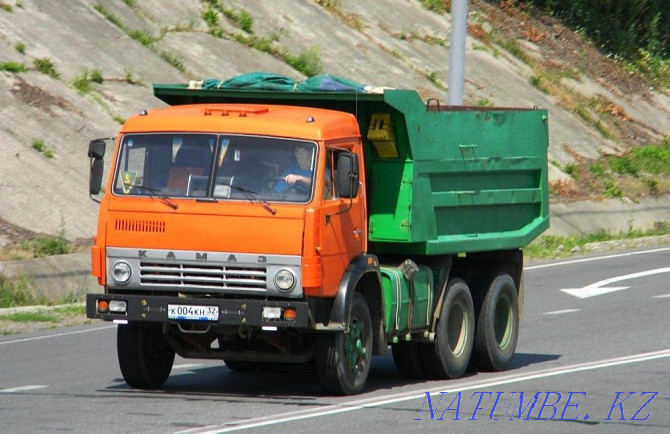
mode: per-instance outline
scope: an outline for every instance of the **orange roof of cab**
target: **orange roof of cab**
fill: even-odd
[[[128,119],[122,128],[122,133],[182,131],[264,135],[314,140],[326,140],[347,137],[356,137],[360,135],[356,119],[352,114],[329,110],[307,107],[245,104],[197,104],[166,107],[150,111],[145,115],[136,115]]]

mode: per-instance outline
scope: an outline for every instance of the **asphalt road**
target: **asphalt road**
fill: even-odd
[[[218,361],[177,359],[171,376],[160,392],[135,391],[125,386],[116,363],[115,326],[106,324],[0,337],[0,431],[13,433],[60,432],[105,432],[210,433],[238,430],[260,432],[483,432],[646,432],[670,432],[670,246],[526,266],[525,308],[513,370],[497,373],[471,373],[462,379],[448,381],[410,382],[397,375],[391,357],[376,357],[365,393],[352,397],[324,397],[312,370],[304,368],[278,373],[239,374],[231,371]]]

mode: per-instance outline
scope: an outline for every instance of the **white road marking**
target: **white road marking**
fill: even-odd
[[[670,294],[664,294],[660,295],[653,296],[650,298],[655,298],[659,299],[666,298],[670,298]]]
[[[0,341],[0,345],[4,345],[8,344],[41,340],[71,335],[92,332],[110,329],[111,328],[116,328],[116,326],[104,326],[106,327],[101,327],[90,329],[59,333],[52,334],[48,335],[17,339],[10,340],[4,341]]]
[[[610,255],[586,258],[571,260],[564,261],[546,264],[542,264],[533,266],[524,267],[524,270],[533,270],[554,267],[573,264],[580,263],[590,262],[623,257],[655,253],[667,251],[670,251],[670,247],[662,248],[650,250],[632,252]]]
[[[439,387],[419,392],[413,391],[403,393],[377,397],[361,399],[329,405],[321,409],[309,409],[229,423],[217,426],[209,426],[178,432],[178,434],[215,434],[255,428],[348,412],[377,407],[400,402],[423,399],[427,392],[431,394],[448,393],[484,388],[573,373],[647,361],[670,357],[670,349],[658,351],[571,365],[532,372],[508,375],[492,379],[467,382],[456,385],[452,388]]]
[[[25,385],[27,386],[13,387],[15,388],[0,389],[0,393],[7,393],[5,394],[20,392],[28,391],[38,389],[46,388],[49,386],[45,385]]]
[[[544,312],[545,315],[558,315],[567,313],[571,313],[581,311],[581,309],[563,309],[565,310],[560,310],[548,312]]]
[[[666,267],[664,268],[654,269],[611,278],[596,282],[581,288],[561,289],[560,291],[576,297],[582,299],[605,294],[616,291],[624,290],[629,288],[629,286],[617,287],[612,287],[606,288],[605,286],[616,282],[659,274],[666,273],[670,273],[670,267]]]

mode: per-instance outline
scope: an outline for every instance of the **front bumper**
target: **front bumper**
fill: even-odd
[[[206,298],[187,298],[163,296],[92,294],[87,294],[86,301],[86,313],[88,318],[95,318],[110,321],[147,322],[163,323],[167,322],[176,323],[183,322],[210,325],[253,326],[301,329],[307,329],[309,325],[309,307],[307,301],[239,300]],[[181,321],[168,318],[168,304],[200,306],[217,306],[219,312],[218,321]],[[263,319],[263,311],[264,307],[274,307],[283,309],[292,308],[296,310],[296,318],[291,321],[280,319]],[[127,311],[123,313],[100,313],[97,309],[97,300],[118,300],[127,302]]]

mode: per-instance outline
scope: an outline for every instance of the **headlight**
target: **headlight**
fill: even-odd
[[[275,286],[279,289],[285,291],[292,289],[295,283],[295,276],[291,270],[287,269],[280,269],[276,274],[274,280]]]
[[[112,268],[112,277],[115,282],[119,284],[123,284],[127,283],[130,279],[132,274],[131,268],[129,264],[123,261],[119,261],[114,264]]]

